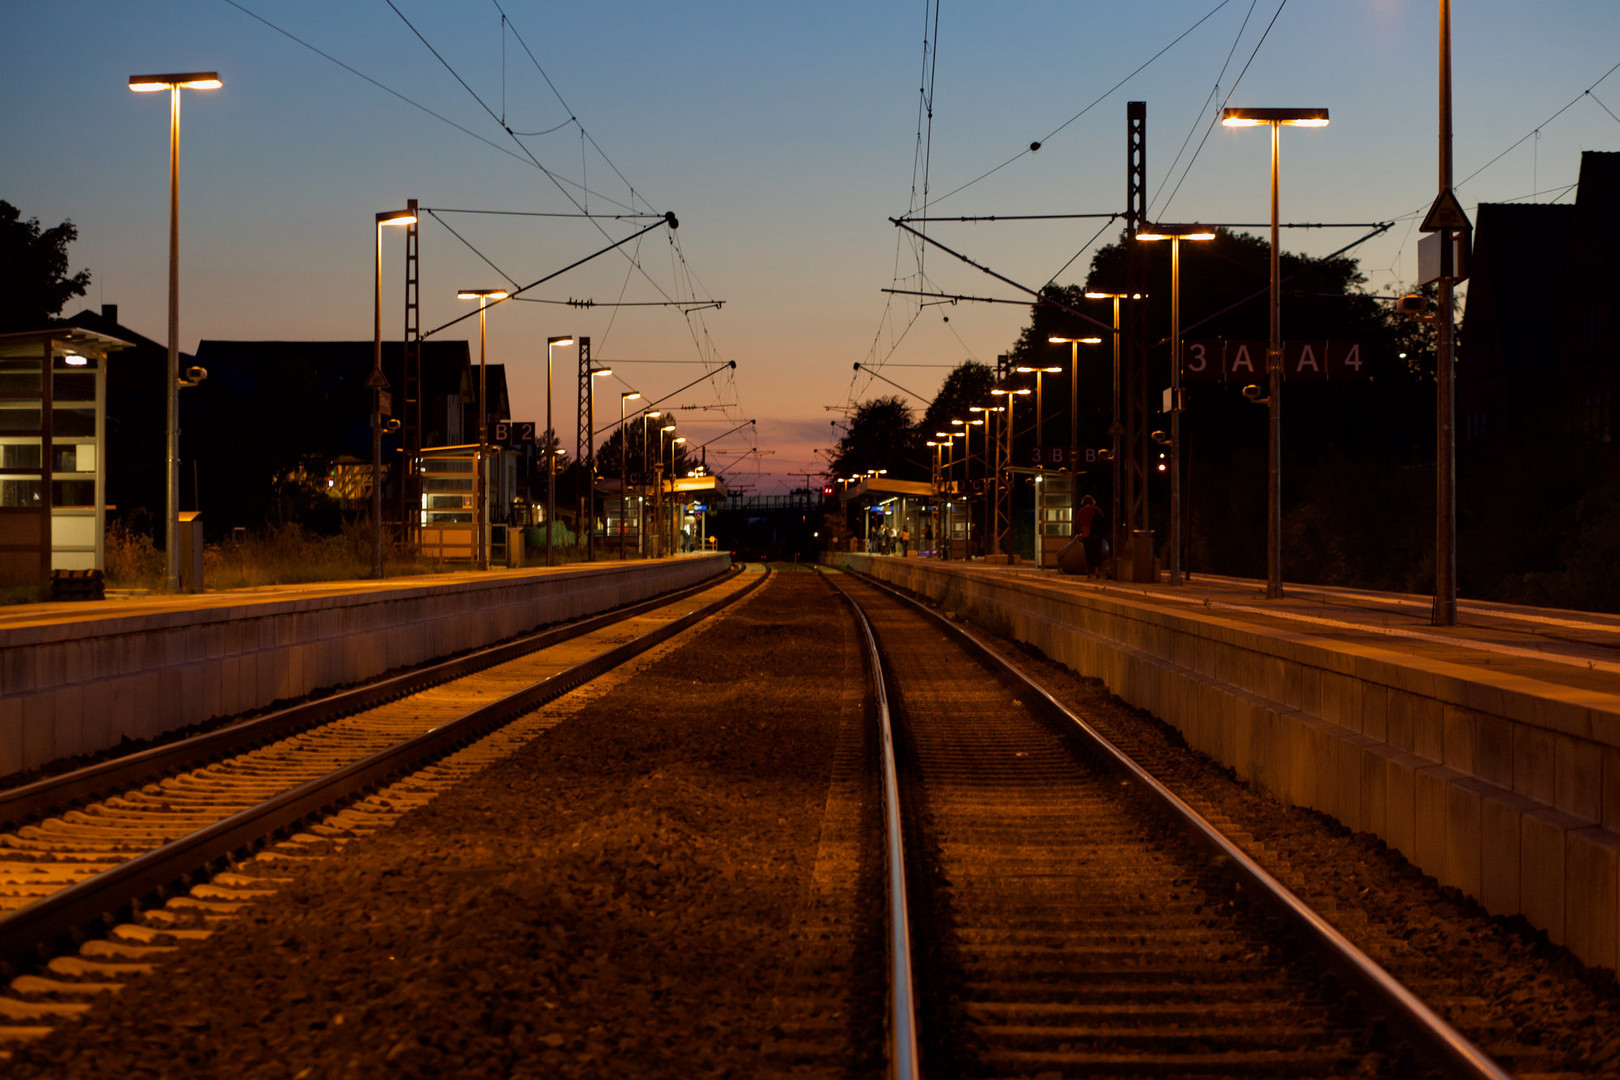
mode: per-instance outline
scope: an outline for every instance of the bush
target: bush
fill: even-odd
[[[114,521],[108,525],[105,537],[104,577],[107,585],[118,588],[135,589],[158,589],[162,587],[166,570],[166,561],[163,553],[156,548],[152,536],[123,521]]]

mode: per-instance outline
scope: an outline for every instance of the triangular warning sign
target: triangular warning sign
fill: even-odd
[[[381,370],[374,368],[365,383],[366,387],[370,389],[387,389],[389,384]]]
[[[1422,232],[1434,232],[1444,229],[1471,229],[1471,225],[1460,203],[1450,188],[1441,191],[1419,228]]]

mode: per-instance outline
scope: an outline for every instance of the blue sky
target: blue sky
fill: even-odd
[[[88,303],[119,303],[124,322],[157,339],[166,332],[167,100],[126,90],[132,73],[217,68],[225,87],[185,96],[182,125],[182,348],[207,338],[367,338],[371,332],[371,215],[415,197],[428,207],[573,212],[575,208],[504,132],[559,131],[521,141],[592,212],[627,204],[679,214],[678,250],[659,229],[635,251],[640,270],[610,254],[536,292],[549,299],[724,299],[722,310],[513,304],[490,313],[489,360],[508,364],[519,418],[543,416],[545,336],[591,334],[598,359],[617,364],[614,387],[660,396],[729,360],[738,370],[676,397],[685,433],[704,437],[754,417],[758,434],[715,445],[771,451],[737,463],[727,475],[768,493],[816,464],[841,405],[893,389],[852,375],[853,362],[869,363],[925,397],[961,359],[991,360],[1012,343],[1028,312],[1013,306],[918,307],[880,292],[918,269],[887,220],[912,205],[925,34],[934,37],[927,3],[533,3],[526,0],[239,0],[59,0],[8,7],[0,37],[0,196],[48,225],[70,217],[81,230],[72,263],[94,273]],[[1293,221],[1397,222],[1359,250],[1373,292],[1392,293],[1416,274],[1415,215],[1433,199],[1436,181],[1436,7],[1432,1],[1160,0],[1132,5],[1030,0],[971,5],[940,3],[928,178],[940,215],[1109,212],[1123,207],[1125,101],[1147,101],[1151,209],[1162,220],[1263,222],[1268,210],[1266,135],[1208,126],[1222,104],[1328,106],[1331,126],[1283,133],[1282,218]],[[1580,151],[1620,148],[1620,73],[1598,82],[1620,59],[1620,8],[1606,3],[1458,1],[1453,16],[1457,179],[1462,203],[1556,197],[1575,181]],[[450,215],[422,224],[423,324],[432,328],[464,311],[455,289],[535,280],[629,232],[628,222]],[[1080,280],[1100,221],[936,226],[933,235],[1021,283]],[[1006,287],[935,252],[927,256],[928,287],[972,295],[1014,296]],[[384,333],[398,334],[403,286],[401,240],[385,238]],[[484,139],[454,128],[269,28],[243,7]],[[1354,229],[1287,233],[1288,248],[1325,253],[1357,237]],[[559,352],[557,423],[571,444],[572,352]],[[1108,91],[1195,24],[1200,25],[1110,95]],[[429,49],[430,44],[496,115],[492,116]]]

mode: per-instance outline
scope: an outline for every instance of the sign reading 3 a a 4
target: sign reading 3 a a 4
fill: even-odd
[[[1266,363],[1267,343],[1260,340],[1201,339],[1183,342],[1182,377],[1185,381],[1260,380],[1267,375]],[[1283,341],[1282,371],[1284,379],[1317,381],[1365,378],[1367,373],[1362,342],[1336,339],[1305,339]]]

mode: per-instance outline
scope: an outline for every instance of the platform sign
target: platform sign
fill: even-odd
[[[1225,381],[1258,382],[1267,376],[1266,362],[1267,346],[1265,341],[1236,339],[1202,339],[1185,341],[1183,348],[1183,380],[1188,381]],[[1340,381],[1366,377],[1365,348],[1361,341],[1337,339],[1301,339],[1283,341],[1282,372],[1284,379],[1296,381]]]
[[[1074,464],[1070,456],[1070,449],[1066,446],[1042,447],[1031,447],[1028,456],[1022,466],[1038,469],[1065,469]],[[1106,460],[1096,448],[1080,447],[1076,452],[1078,463],[1082,465],[1094,464],[1101,460]]]
[[[493,442],[498,445],[515,445],[535,442],[537,427],[536,422],[496,421]]]

